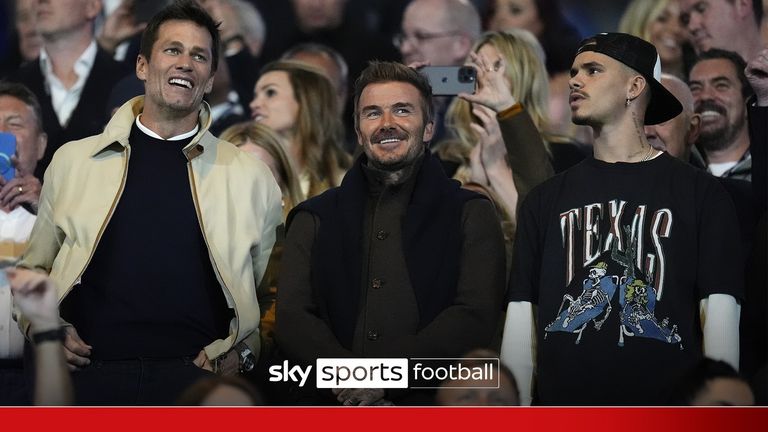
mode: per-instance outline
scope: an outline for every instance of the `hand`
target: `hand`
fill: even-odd
[[[135,18],[132,11],[134,0],[123,0],[119,7],[113,11],[113,13],[106,17],[105,21],[98,39],[99,45],[104,49],[113,53],[115,49],[119,44],[144,30],[147,23],[136,23]]]
[[[201,350],[193,361],[194,364],[200,368],[206,370],[213,372],[213,365],[204,350]]]
[[[493,62],[473,52],[470,52],[471,61],[469,65],[475,67],[477,74],[477,89],[475,94],[460,93],[458,96],[472,103],[483,105],[498,113],[514,105],[516,101],[511,92],[511,88],[504,74],[505,70],[505,65],[504,60],[500,58]]]
[[[22,314],[30,321],[33,332],[40,332],[58,329],[60,325],[57,303],[57,294],[55,285],[46,275],[26,269],[8,268],[6,273],[15,302]]]
[[[37,213],[42,185],[38,178],[30,174],[15,177],[8,181],[0,176],[0,208],[7,209],[11,211],[23,204],[28,204],[34,210],[33,213]]]
[[[332,389],[333,394],[336,395],[338,401],[345,406],[360,406],[375,405],[382,401],[387,402],[384,398],[385,394],[384,389],[358,388],[347,388],[343,389]]]
[[[762,50],[756,57],[750,60],[746,67],[745,72],[747,78],[756,95],[757,101],[757,105],[763,107],[768,107],[768,48]]]
[[[65,335],[64,344],[66,361],[70,370],[78,370],[90,364],[90,359],[88,358],[91,354],[92,347],[84,342],[79,336],[76,330],[73,326],[69,325],[65,327]]]
[[[470,128],[478,135],[479,139],[477,146],[479,150],[480,163],[484,170],[487,177],[487,171],[491,169],[498,169],[502,167],[506,168],[506,149],[498,121],[493,110],[483,105],[473,105],[472,112],[481,123],[470,123]]]

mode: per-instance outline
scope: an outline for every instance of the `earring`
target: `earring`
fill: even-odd
[[[632,99],[628,98],[626,100],[626,107],[629,107],[632,101]]]

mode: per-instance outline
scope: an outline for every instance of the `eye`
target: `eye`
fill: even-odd
[[[174,48],[172,47],[164,50],[165,53],[172,55],[176,55],[180,54],[180,50],[178,48]]]
[[[207,57],[201,54],[194,54],[193,57],[195,61],[201,62],[205,62],[207,61]]]
[[[371,111],[364,112],[362,116],[364,117],[362,118],[368,119],[370,120],[379,118],[381,114],[380,111],[374,110],[369,110]]]
[[[514,5],[510,5],[509,10],[509,12],[513,15],[518,15],[522,14],[523,10],[523,9],[518,6]]]
[[[590,75],[594,75],[600,72],[600,71],[598,68],[594,67],[589,67],[588,70],[588,74]]]
[[[730,84],[725,82],[720,82],[715,85],[715,88],[718,90],[727,90],[731,88]]]
[[[394,114],[400,116],[405,116],[411,114],[411,110],[408,108],[402,107],[398,107],[393,110]]]
[[[694,6],[694,10],[699,13],[704,13],[707,9],[707,3],[703,2],[699,2]]]
[[[268,98],[271,98],[277,95],[277,91],[275,89],[271,88],[268,89],[264,91],[264,93]]]

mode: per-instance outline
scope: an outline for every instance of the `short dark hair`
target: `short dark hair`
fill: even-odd
[[[151,52],[154,44],[157,40],[159,30],[162,24],[172,20],[189,21],[208,30],[212,38],[212,73],[217,70],[219,59],[219,53],[221,42],[218,28],[220,23],[218,23],[202,8],[197,4],[195,0],[177,0],[172,3],[153,16],[144,31],[141,39],[140,48],[140,54],[145,57],[148,61],[151,59]]]
[[[8,96],[16,98],[32,109],[33,113],[35,114],[37,127],[39,132],[44,132],[42,116],[42,110],[39,102],[35,94],[24,85],[19,83],[4,81],[0,81],[0,96]]]
[[[364,88],[371,84],[389,82],[403,82],[413,85],[419,91],[422,101],[422,110],[424,114],[424,119],[425,125],[433,120],[433,102],[432,89],[427,78],[414,69],[399,63],[391,62],[372,61],[356,80],[354,87],[354,122],[356,130],[359,126],[359,101]]]
[[[691,66],[691,71],[695,65],[704,60],[723,59],[729,61],[733,65],[742,87],[741,92],[745,100],[752,96],[754,92],[745,74],[747,63],[739,54],[735,52],[717,48],[712,48],[698,55]],[[690,75],[688,80],[690,83]]]

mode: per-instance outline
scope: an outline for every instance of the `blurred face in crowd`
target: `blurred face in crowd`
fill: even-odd
[[[516,406],[520,404],[517,388],[504,373],[499,373],[497,369],[495,372],[499,374],[499,388],[476,388],[487,384],[481,380],[480,382],[465,380],[446,381],[437,391],[436,400],[438,405],[447,406]]]
[[[681,103],[683,107],[682,113],[670,120],[654,125],[645,125],[644,130],[649,144],[656,149],[664,151],[677,158],[687,162],[690,154],[690,146],[696,141],[698,137],[701,118],[698,114],[693,112],[693,98],[687,85],[679,79],[662,77],[662,85],[674,95]]]
[[[346,0],[291,0],[298,22],[299,27],[305,32],[312,32],[325,29],[332,29],[337,27],[342,23]]]
[[[204,94],[211,91],[214,75],[212,69],[212,37],[205,28],[189,21],[171,20],[160,25],[157,39],[152,47],[150,60],[139,54],[137,61],[136,71],[138,78],[145,82],[145,113],[154,113],[175,118],[182,116],[196,116]]]
[[[461,42],[460,38],[465,38],[460,29],[454,27],[449,21],[446,9],[437,7],[432,1],[416,0],[407,7],[403,17],[399,47],[404,65],[416,62],[428,62],[433,66],[441,66],[462,65],[469,51],[470,45]]]
[[[726,0],[680,0],[681,11],[680,16],[680,21],[689,32],[691,41],[698,54],[711,48],[721,48],[728,49],[729,44],[735,39],[739,37],[739,32],[742,31],[737,23],[736,9],[732,3]]]
[[[65,36],[71,33],[82,31],[83,27],[88,26],[97,17],[101,10],[101,1],[97,0],[37,0],[37,28],[40,34],[45,38],[55,38],[58,36]]]
[[[18,176],[29,175],[33,174],[38,160],[43,156],[48,136],[38,127],[38,120],[32,108],[27,105],[22,101],[13,96],[3,95],[0,99],[0,132],[5,132],[14,135],[16,139],[16,156],[18,160],[17,166]]]
[[[33,60],[38,57],[42,43],[42,39],[37,29],[36,20],[36,16],[37,0],[18,0],[16,4],[16,27],[19,39],[19,49],[24,60],[28,61]]]
[[[748,384],[739,379],[721,377],[709,380],[702,391],[691,401],[691,405],[696,406],[749,406],[754,405],[754,396]]]
[[[279,164],[266,149],[254,143],[249,139],[239,145],[239,149],[251,154],[266,164],[270,169],[275,179],[282,188],[285,183],[285,179],[282,179],[279,174]]]
[[[383,82],[368,85],[363,90],[360,96],[357,115],[359,120],[357,132],[359,142],[372,165],[380,169],[395,171],[411,164],[424,152],[425,142],[432,140],[433,130],[432,122],[425,124],[425,113],[423,112],[421,95],[416,87],[408,83],[400,82]]]
[[[731,144],[746,125],[746,115],[745,100],[742,94],[742,87],[735,66],[727,59],[708,59],[696,63],[690,72],[689,85],[694,98],[695,112],[701,115],[701,131],[699,141],[705,150],[714,151],[726,149]]]
[[[539,17],[539,13],[535,0],[495,0],[494,12],[489,23],[489,30],[496,31],[502,31],[513,28],[519,28],[527,30],[539,37],[543,31],[543,25]]]
[[[654,44],[661,60],[663,64],[670,62],[680,62],[682,59],[682,46],[686,39],[685,29],[680,25],[680,8],[677,0],[669,0],[667,5],[660,15],[647,25],[649,25],[650,42]]]
[[[271,71],[262,75],[255,85],[254,98],[250,104],[252,120],[267,126],[282,136],[289,136],[295,129],[298,117],[299,107],[287,72],[281,71]]]
[[[587,51],[578,55],[575,59],[570,72],[569,86],[571,90],[569,100],[573,122],[578,125],[595,125],[604,124],[618,112],[622,112],[626,100],[626,92],[622,91],[627,85],[628,73],[623,65],[615,59],[600,53]]]

